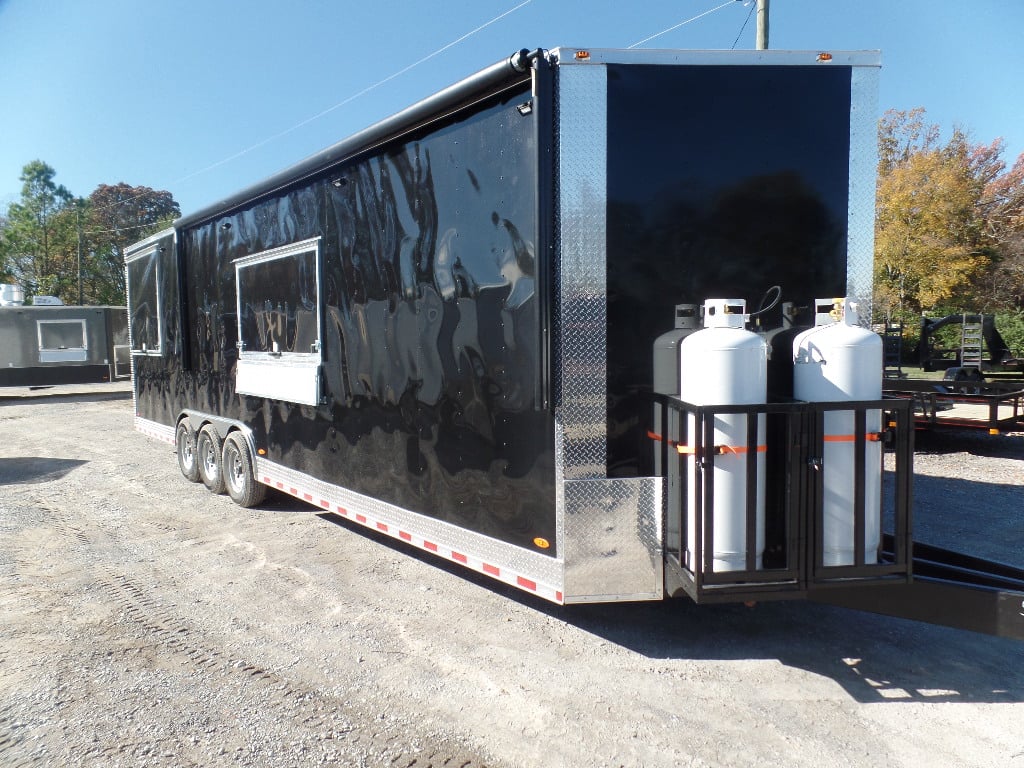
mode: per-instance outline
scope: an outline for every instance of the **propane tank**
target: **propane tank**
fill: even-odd
[[[851,299],[820,299],[815,301],[815,326],[796,337],[793,344],[795,398],[810,402],[834,402],[882,399],[882,341],[878,335],[858,325],[857,306]],[[825,412],[823,464],[824,566],[855,564],[854,480],[855,442],[853,412]],[[865,558],[867,563],[876,563],[880,541],[881,507],[882,448],[877,438],[881,428],[881,411],[873,410],[866,413],[865,474]]]
[[[680,344],[680,399],[695,405],[760,404],[766,402],[767,346],[760,336],[745,329],[747,319],[745,301],[736,299],[708,299],[704,305],[704,329],[687,336]],[[723,414],[714,418],[713,527],[713,563],[715,572],[746,570],[747,460],[747,417],[742,414]],[[764,546],[765,486],[765,457],[762,448],[765,437],[765,416],[757,416],[756,529],[756,567],[761,569]],[[688,496],[687,503],[688,546],[687,557],[690,570],[697,570],[696,517],[697,457],[691,456],[688,462]],[[696,419],[690,414],[687,431],[692,445],[695,441]]]
[[[655,393],[674,396],[678,396],[680,383],[679,347],[684,338],[698,330],[698,304],[678,304],[675,308],[675,320],[673,329],[659,336],[653,344],[653,389]],[[662,427],[662,404],[656,400],[653,411],[653,430],[659,434]],[[664,472],[661,449],[656,445],[654,452],[653,470],[655,476],[662,476]],[[676,540],[679,530],[675,530]]]
[[[679,347],[683,339],[698,331],[698,304],[678,304],[675,308],[675,320],[673,329],[663,334],[656,339],[653,346],[653,390],[657,393],[674,396],[678,394],[680,385]]]

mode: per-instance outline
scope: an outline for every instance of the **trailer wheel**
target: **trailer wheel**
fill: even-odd
[[[175,434],[175,442],[178,465],[183,476],[190,482],[198,482],[200,478],[198,457],[196,451],[196,434],[187,419],[182,419],[178,424]]]
[[[203,483],[211,493],[220,494],[224,492],[225,486],[222,468],[222,441],[215,428],[208,424],[201,429],[196,440],[196,452],[199,474]]]
[[[224,440],[221,466],[227,491],[232,500],[243,507],[249,508],[263,502],[268,487],[256,480],[253,462],[247,442],[241,432],[233,432]]]

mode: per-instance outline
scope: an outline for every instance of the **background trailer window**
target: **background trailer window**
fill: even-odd
[[[59,362],[83,362],[87,360],[88,350],[86,323],[85,319],[61,319],[57,320],[37,320],[39,363]]]
[[[236,272],[239,359],[236,371],[236,392],[314,406],[319,402],[319,368],[321,360],[321,340],[319,293],[319,237],[235,260]]]
[[[155,248],[130,261],[126,264],[127,276],[131,350],[133,354],[161,355],[162,331],[160,324],[159,297],[158,291],[159,251]]]

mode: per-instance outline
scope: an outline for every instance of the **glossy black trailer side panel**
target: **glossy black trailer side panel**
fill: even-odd
[[[535,252],[538,223],[535,118],[516,109],[530,94],[520,86],[453,118],[327,170],[284,191],[216,219],[190,227],[180,234],[188,355],[163,357],[165,385],[146,384],[139,412],[161,423],[184,408],[238,420],[247,425],[268,460],[357,492],[513,544],[555,556],[554,433],[551,413],[543,408]],[[235,260],[310,238],[320,238],[319,302],[308,302],[308,270],[283,264],[243,275],[243,324],[271,305],[278,307],[286,345],[308,351],[308,339],[296,329],[296,304],[287,306],[280,284],[306,285],[298,312],[313,306],[320,312],[323,398],[319,406],[306,406],[235,393],[238,331]],[[538,551],[537,537],[552,545]]]
[[[851,67],[725,66],[675,67],[608,65],[608,190],[607,325],[609,424],[608,468],[610,476],[650,475],[649,409],[643,396],[652,390],[652,345],[658,336],[672,328],[676,303],[701,304],[706,298],[743,298],[753,312],[770,286],[781,285],[784,300],[806,301],[816,296],[843,295],[846,288],[851,79]]]

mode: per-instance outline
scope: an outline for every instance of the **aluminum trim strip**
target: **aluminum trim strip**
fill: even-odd
[[[640,49],[583,49],[572,47],[561,47],[550,50],[550,58],[561,66],[599,66],[609,64],[703,65],[750,65],[754,64],[875,67],[881,66],[881,53],[876,50],[846,51],[828,51],[832,58],[828,61],[818,61],[820,50],[808,51],[776,50],[737,50],[733,51],[707,50]],[[576,53],[584,50],[589,57],[577,60]]]
[[[321,235],[311,238],[268,250],[236,258],[231,262],[237,267],[245,267],[309,251],[318,251]]]
[[[126,248],[125,263],[129,262],[147,255],[151,251],[156,250],[156,244],[162,239],[172,234],[176,235],[176,230],[172,227],[154,234],[145,239],[131,245]]]
[[[849,166],[847,264],[847,295],[856,299],[860,305],[860,323],[866,326],[871,322],[872,312],[874,265],[874,231],[877,161],[877,128],[879,69],[859,68],[851,71],[850,143]]]
[[[563,600],[563,564],[561,560],[536,553],[382,501],[324,481],[257,456],[255,460],[257,477],[261,482],[320,508],[344,517],[359,525],[396,539],[553,602],[561,604]]]
[[[557,135],[559,186],[558,192],[556,280],[559,286],[556,326],[556,348],[555,373],[559,386],[563,440],[563,467],[566,479],[599,478],[606,476],[606,366],[607,150],[607,70],[603,67],[568,69],[559,73],[557,84]]]

